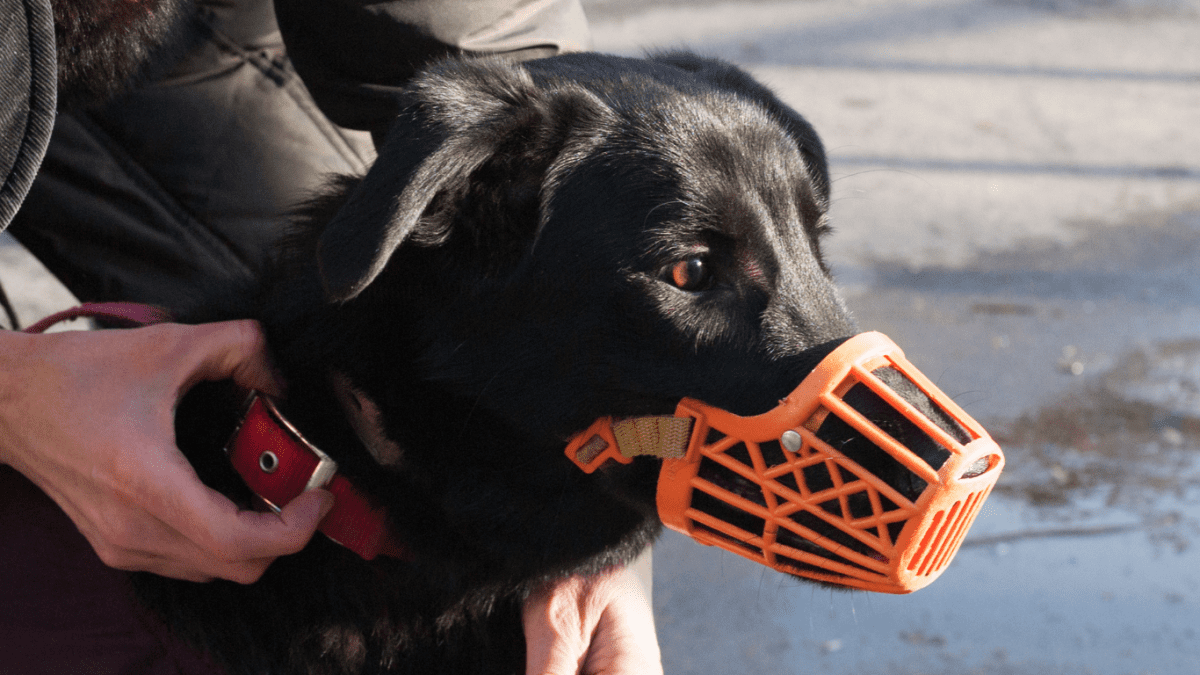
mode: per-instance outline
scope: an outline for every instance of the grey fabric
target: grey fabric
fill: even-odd
[[[251,291],[285,227],[285,215],[294,204],[317,190],[330,174],[363,172],[374,152],[368,134],[335,126],[327,116],[360,129],[382,129],[395,115],[395,94],[420,65],[440,56],[469,49],[496,50],[527,57],[586,47],[587,28],[578,0],[391,0],[366,4],[360,0],[275,0],[220,0],[200,2],[205,38],[165,76],[99,107],[60,115],[42,171],[9,230],[81,300],[132,300],[180,308],[223,293]],[[275,10],[292,30],[278,31]],[[298,74],[292,62],[310,65]],[[314,81],[318,99],[309,94]]]
[[[336,128],[319,111],[286,58],[268,1],[207,4],[202,11],[207,37],[164,77],[99,107],[60,115],[55,125],[53,140],[40,174],[10,231],[81,300],[132,300],[172,307],[190,305],[210,296],[247,288],[264,268],[291,206],[318,187],[329,173],[363,172],[373,151],[366,135]]]
[[[590,48],[590,32],[579,0],[370,0],[274,0],[283,34],[293,62],[325,113],[339,125],[382,133],[381,125],[394,116],[396,91],[413,76],[415,70],[437,56],[459,53],[503,53],[522,60]]]
[[[48,0],[0,0],[0,174],[4,177],[0,189],[0,231],[8,225],[29,189],[49,142],[56,103],[56,69],[53,21]]]

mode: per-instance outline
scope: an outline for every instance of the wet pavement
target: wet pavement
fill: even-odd
[[[822,590],[668,532],[654,553],[655,607],[667,673],[675,675],[778,674],[1182,675],[1200,673],[1200,231],[1200,4],[1195,0],[811,0],[724,4],[683,0],[585,0],[600,50],[634,54],[645,48],[689,46],[745,64],[811,120],[827,142],[834,180],[834,233],[827,251],[862,329],[884,331],[902,346],[911,360],[991,430],[1008,455],[1008,468],[953,564],[933,586],[906,597]],[[0,276],[26,321],[71,301],[0,237]]]

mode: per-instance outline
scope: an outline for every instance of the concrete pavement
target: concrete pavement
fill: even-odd
[[[676,536],[665,537],[655,554],[655,606],[668,673],[1020,673],[1200,673],[1200,596],[1195,585],[1200,559],[1191,544],[1200,527],[1200,476],[1194,458],[1200,443],[1200,96],[1200,2],[1114,0],[892,0],[700,3],[591,0],[597,49],[633,55],[647,49],[686,46],[745,65],[810,120],[825,139],[834,178],[833,234],[826,248],[861,326],[894,336],[912,360],[989,427],[1006,448],[1010,467],[955,563],[936,584],[910,597],[820,591]]]

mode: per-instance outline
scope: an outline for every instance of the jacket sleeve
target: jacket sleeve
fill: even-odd
[[[277,18],[291,60],[323,112],[339,126],[381,132],[396,114],[397,94],[421,66],[442,56],[463,53],[506,53],[522,60],[586,49],[591,45],[586,20],[579,0],[274,0]]]

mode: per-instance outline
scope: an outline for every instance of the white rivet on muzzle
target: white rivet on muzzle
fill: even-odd
[[[780,440],[783,447],[791,452],[799,452],[803,444],[803,440],[801,436],[798,432],[789,429],[780,436]]]

